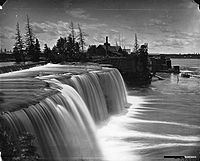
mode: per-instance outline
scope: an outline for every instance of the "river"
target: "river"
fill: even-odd
[[[102,150],[107,161],[147,161],[176,160],[174,159],[164,159],[164,156],[198,156],[200,152],[200,121],[199,117],[200,113],[200,80],[198,77],[184,78],[179,75],[169,74],[159,74],[166,80],[158,81],[153,81],[149,87],[143,88],[134,88],[128,87],[128,96],[129,108],[127,108],[119,115],[111,116],[109,120],[105,124],[98,128],[97,133]],[[172,65],[180,65],[182,71],[190,71],[192,75],[199,76],[200,74],[200,60],[192,59],[172,59]]]
[[[128,100],[130,104],[130,108],[128,108],[126,113],[117,116],[113,116],[106,125],[99,129],[98,132],[102,148],[107,160],[118,161],[143,161],[176,160],[174,159],[164,159],[164,156],[198,156],[200,152],[200,121],[199,117],[200,113],[200,79],[195,77],[185,78],[179,76],[181,75],[167,74],[162,74],[160,75],[166,79],[161,81],[154,81],[148,88],[128,88]],[[200,75],[200,60],[194,59],[172,59],[172,65],[180,65],[182,70],[190,71],[196,75]]]

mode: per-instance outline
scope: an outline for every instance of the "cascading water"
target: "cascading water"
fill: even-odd
[[[36,144],[41,157],[50,160],[72,160],[89,159],[93,160],[98,159],[102,159],[102,155],[96,135],[94,121],[97,123],[101,122],[107,119],[109,114],[120,113],[127,103],[125,85],[118,70],[98,67],[94,66],[84,66],[62,65],[53,65],[49,64],[42,67],[36,67],[31,69],[0,76],[3,79],[7,79],[12,80],[13,78],[35,78],[40,73],[38,78],[43,82],[48,82],[48,86],[60,92],[49,96],[48,97],[38,101],[32,105],[30,105],[26,108],[12,112],[7,112],[2,116],[12,130],[13,133],[18,134],[27,131],[36,136]],[[33,88],[31,92],[35,91]]]
[[[106,99],[107,104],[109,113],[111,113],[113,114],[122,112],[122,110],[126,105],[127,103],[125,86],[122,78],[121,77],[120,73],[117,71],[119,70],[113,69],[111,72],[110,69],[106,69],[110,72],[98,72],[97,74],[99,77],[101,86]]]
[[[80,95],[85,102],[90,112],[90,113],[96,122],[102,121],[108,118],[108,114],[107,107],[103,92],[99,83],[99,82],[94,74],[90,73],[85,73],[87,74],[71,76],[73,77],[70,79],[60,78],[56,78],[60,81],[65,84],[68,84],[74,88]]]
[[[98,147],[98,144],[95,139],[95,130],[92,119],[87,109],[86,105],[74,89],[69,86],[65,85],[62,91],[62,94],[57,94],[43,100],[39,103],[35,105],[29,106],[28,108],[24,109],[18,111],[4,114],[4,117],[14,131],[13,132],[19,134],[24,131],[28,131],[35,135],[37,139],[39,146],[41,154],[45,158],[53,160],[59,160],[77,158],[79,159],[91,157],[100,157],[100,151]]]

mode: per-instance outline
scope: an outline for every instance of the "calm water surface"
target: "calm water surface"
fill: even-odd
[[[200,79],[195,77],[187,78],[183,78],[177,75],[171,74],[161,74],[166,79],[163,81],[156,81],[152,82],[151,86],[147,88],[129,89],[128,92],[128,100],[131,105],[127,113],[119,116],[115,116],[111,118],[107,125],[100,129],[98,132],[100,136],[100,141],[107,160],[118,161],[116,160],[127,161],[139,161],[176,160],[174,159],[164,159],[164,155],[193,155],[198,156],[200,153],[200,85]],[[200,68],[200,60],[194,60],[172,59],[172,65],[180,65],[182,70],[192,71],[195,75],[199,74]]]

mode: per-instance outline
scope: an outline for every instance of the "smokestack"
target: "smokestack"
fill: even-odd
[[[108,36],[106,36],[106,44],[108,44]]]
[[[108,42],[108,36],[106,36],[106,42],[103,44],[106,46],[110,46],[110,44]]]
[[[106,36],[106,42],[104,44],[106,48],[106,57],[108,54],[108,46],[110,46],[110,44],[108,42],[108,36]]]

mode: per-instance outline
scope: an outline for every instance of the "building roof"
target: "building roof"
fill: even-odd
[[[109,46],[108,44],[107,48],[109,52],[114,53],[118,55],[121,55],[121,53],[119,53],[121,49],[122,50],[120,46]],[[102,47],[105,51],[106,49],[106,45],[100,45],[97,47]]]

